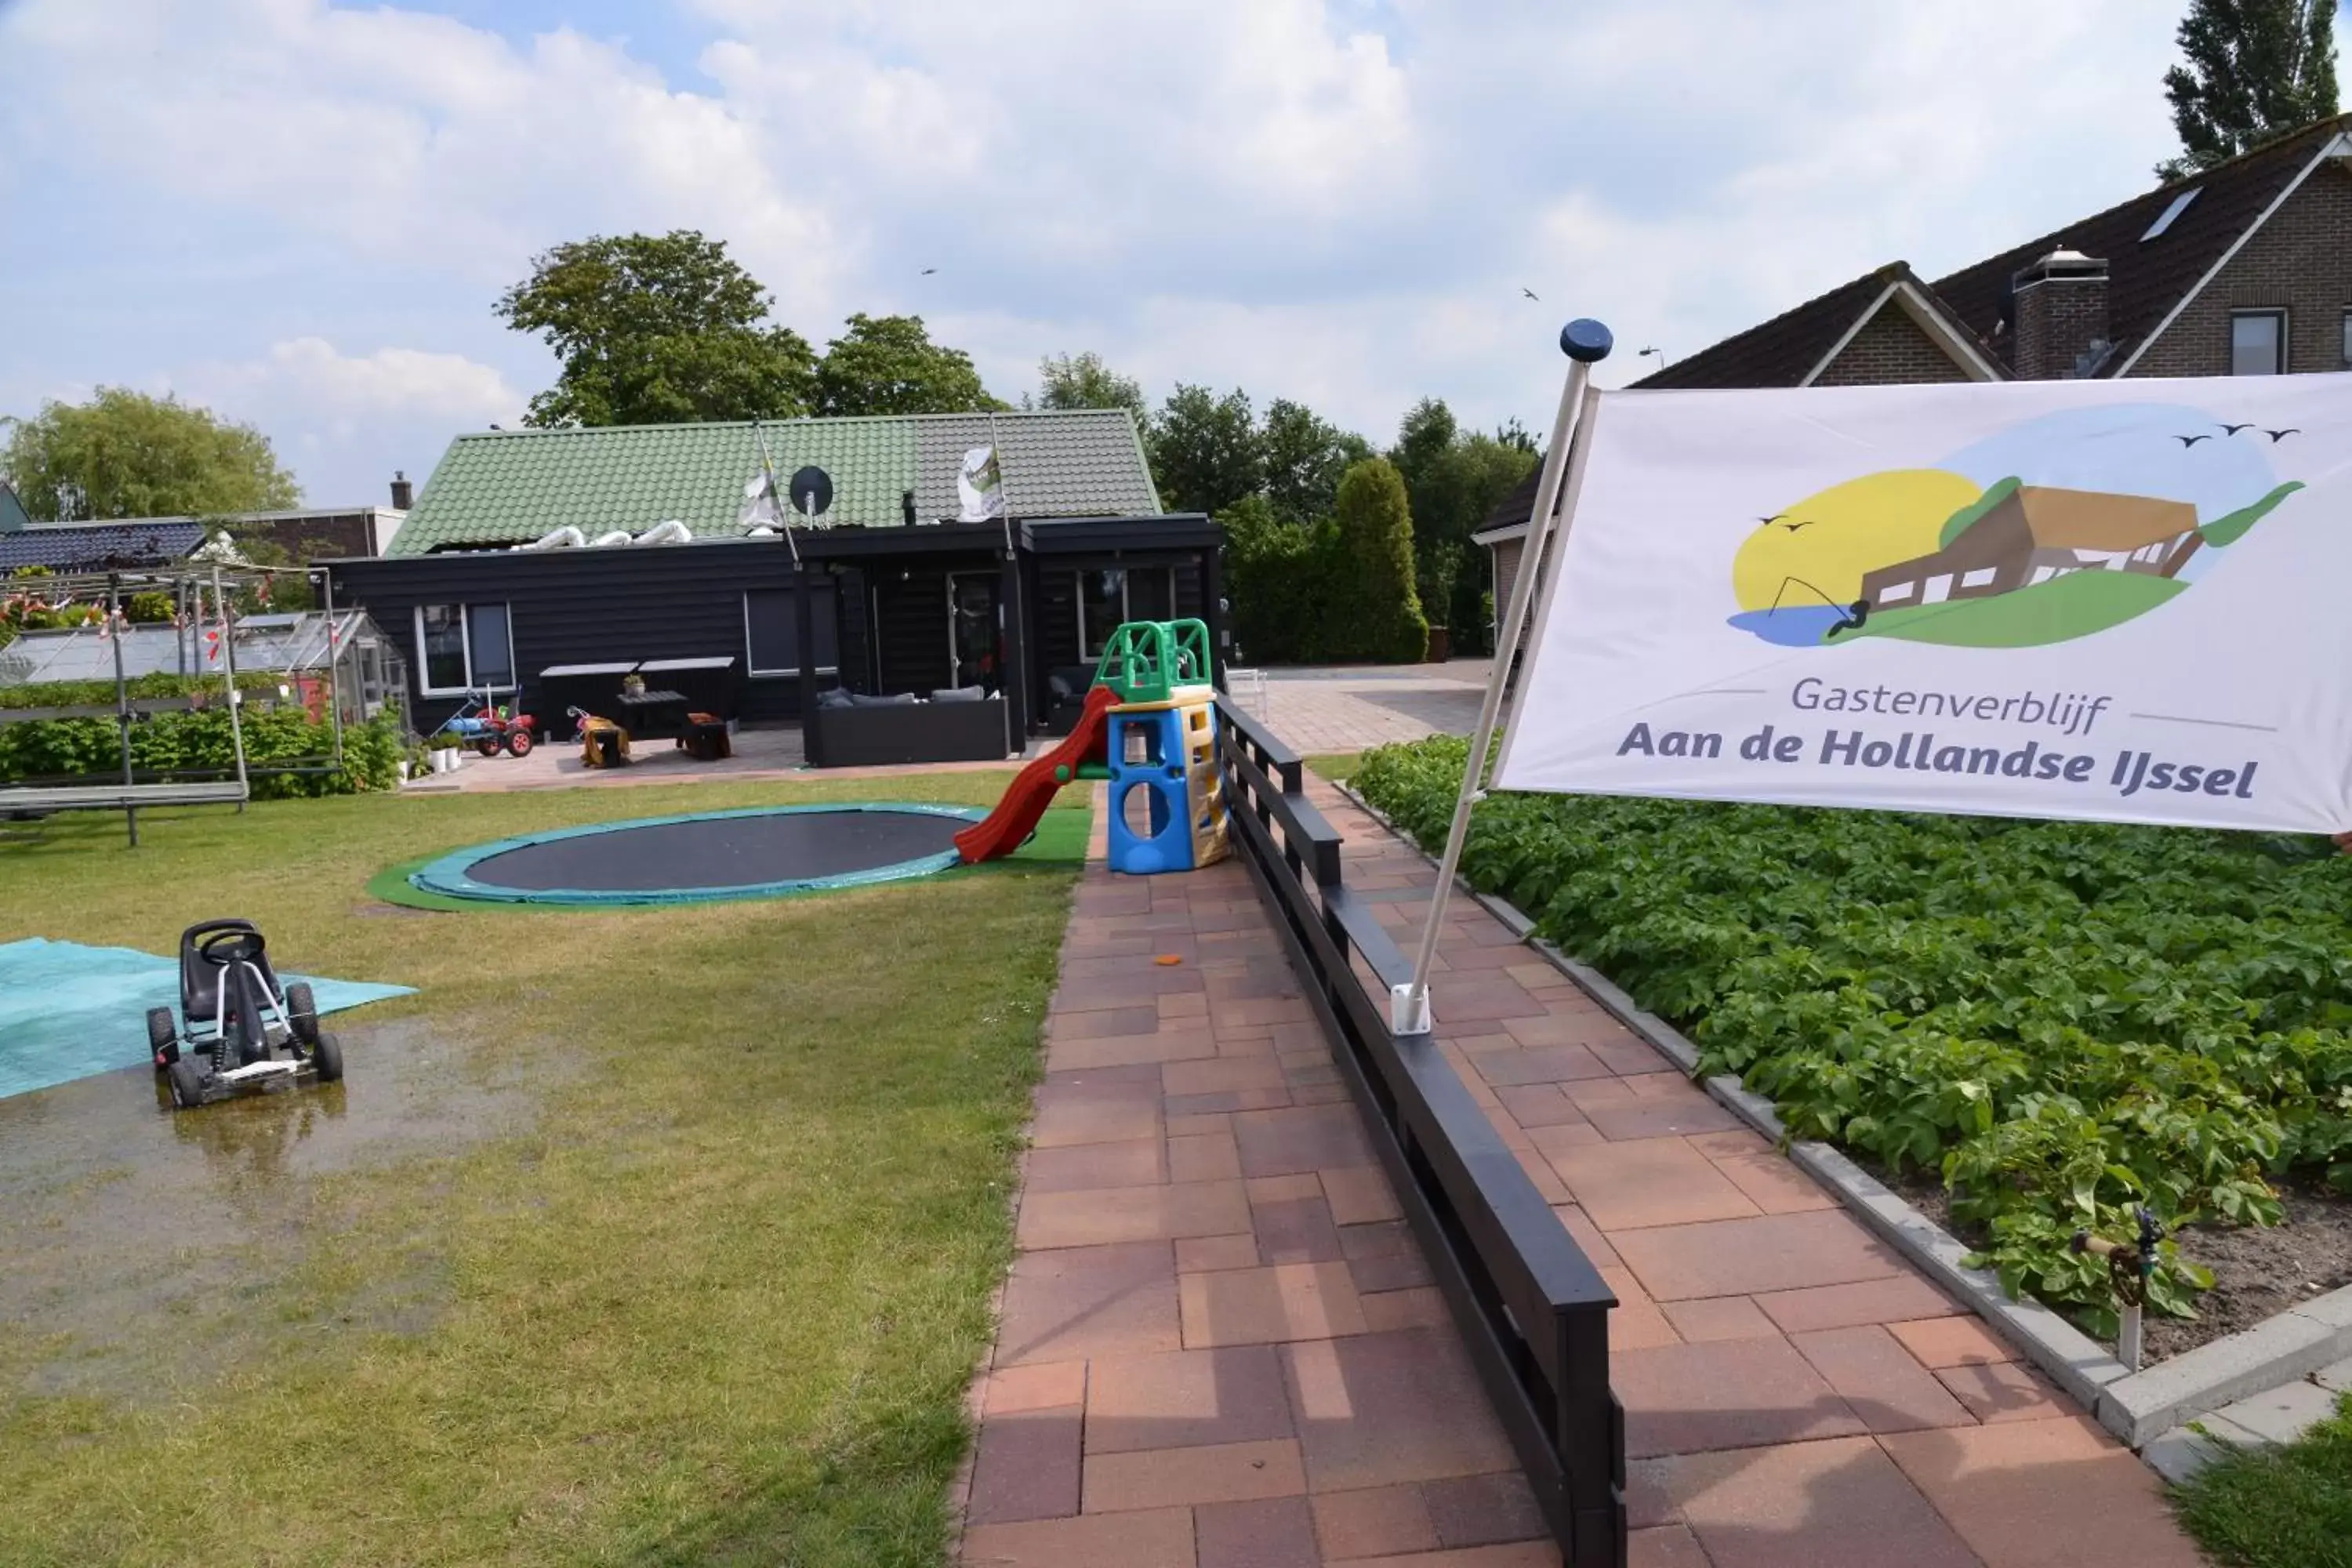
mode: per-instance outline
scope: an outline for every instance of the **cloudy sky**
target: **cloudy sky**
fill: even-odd
[[[1608,380],[1631,379],[1643,344],[1679,355],[1895,258],[1936,274],[2132,195],[2173,141],[2159,86],[2179,7],[2169,0],[1976,0],[1963,6],[1864,0],[439,0],[360,8],[307,0],[0,0],[0,414],[115,384],[175,393],[267,431],[315,504],[376,500],[395,467],[421,479],[456,431],[512,422],[554,369],[543,346],[501,327],[489,306],[547,246],[592,234],[692,227],[718,237],[775,293],[777,315],[821,345],[849,310],[919,312],[1008,399],[1034,386],[1040,355],[1094,349],[1161,397],[1179,379],[1297,398],[1378,438],[1416,396],[1438,394],[1473,422],[1545,424],[1562,365],[1551,339],[1568,314],[1599,315],[1620,335]]]

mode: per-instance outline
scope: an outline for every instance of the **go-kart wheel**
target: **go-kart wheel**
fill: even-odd
[[[168,1075],[172,1099],[175,1109],[187,1110],[199,1108],[205,1103],[204,1089],[204,1076],[196,1061],[193,1059],[181,1059],[171,1065]]]
[[[343,1064],[339,1042],[333,1034],[320,1034],[317,1038],[312,1053],[317,1077],[320,1082],[333,1082],[341,1080],[343,1075]]]
[[[518,759],[525,757],[531,752],[535,743],[530,731],[517,729],[509,732],[506,743],[510,754]]]
[[[500,742],[495,732],[484,735],[475,742],[474,748],[478,754],[486,758],[495,758],[499,753]]]
[[[149,1009],[146,1017],[153,1065],[158,1071],[168,1068],[180,1058],[180,1048],[173,1016],[168,1008]]]
[[[288,985],[285,992],[289,1025],[295,1038],[306,1047],[315,1047],[320,1037],[319,1019],[312,990],[307,983],[297,982]]]

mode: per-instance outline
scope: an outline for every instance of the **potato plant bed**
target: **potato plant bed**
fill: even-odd
[[[1472,884],[1512,901],[1566,951],[1596,965],[1700,1046],[1705,1074],[1733,1073],[1774,1102],[1792,1138],[1823,1140],[1896,1173],[1932,1173],[1946,1191],[1954,1229],[1976,1237],[2008,1289],[2069,1309],[2094,1331],[2112,1333],[2115,1310],[2103,1266],[2066,1247],[2077,1227],[2126,1236],[2136,1203],[2177,1226],[2274,1226],[2285,1218],[2276,1184],[2352,1192],[2352,865],[2315,839],[1627,799],[1495,795],[1475,812],[1462,869]],[[1442,844],[1466,753],[1463,741],[1444,737],[1368,752],[1352,784],[1428,848]],[[2214,1278],[2193,1256],[2238,1254],[2192,1242],[2189,1257],[2168,1242],[2151,1295],[2156,1310],[2186,1318]]]

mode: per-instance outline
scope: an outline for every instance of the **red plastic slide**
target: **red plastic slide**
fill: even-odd
[[[1108,711],[1118,697],[1109,686],[1097,685],[1088,689],[1080,717],[1069,735],[1056,746],[1025,765],[989,816],[955,835],[954,841],[964,863],[976,864],[1011,853],[1029,837],[1051,800],[1063,785],[1076,777],[1076,769],[1084,763],[1102,760]]]

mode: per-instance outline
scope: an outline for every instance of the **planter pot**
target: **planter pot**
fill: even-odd
[[[397,763],[398,776],[403,783],[406,782],[411,777],[411,764],[407,760],[404,759]]]
[[[1425,658],[1427,662],[1444,662],[1451,657],[1449,628],[1442,626],[1432,626],[1428,628]]]

